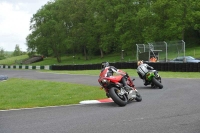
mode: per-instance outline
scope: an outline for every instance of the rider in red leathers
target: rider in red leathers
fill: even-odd
[[[124,89],[126,89],[128,91],[133,89],[131,87],[127,85],[127,77],[128,75],[121,72],[116,68],[114,66],[110,66],[108,62],[104,62],[103,64],[102,62],[102,68],[101,72],[105,71],[103,70],[107,68],[108,70],[106,74],[105,73],[105,77],[108,77],[113,76],[114,72],[115,73],[119,74],[124,76],[122,78],[121,81],[122,85],[123,83]]]

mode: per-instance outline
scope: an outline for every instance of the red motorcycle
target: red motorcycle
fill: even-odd
[[[118,105],[120,106],[124,106],[130,101],[136,100],[138,102],[142,101],[142,98],[138,91],[136,89],[134,85],[133,80],[129,77],[127,73],[126,73],[121,70],[119,70],[125,74],[126,74],[127,81],[127,85],[128,85],[133,89],[131,90],[126,90],[123,85],[124,84],[120,83],[121,80],[123,76],[122,75],[118,75],[107,77],[105,77],[106,72],[107,74],[108,69],[106,69],[100,73],[98,81],[99,83],[102,87],[102,89],[104,89],[106,93],[107,97],[111,97],[114,102]]]

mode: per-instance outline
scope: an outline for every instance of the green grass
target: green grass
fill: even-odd
[[[4,82],[0,82],[0,110],[4,110],[16,108],[29,108],[36,107],[53,106],[60,105],[77,104],[81,101],[83,100],[87,100],[105,98],[105,92],[99,89],[101,87],[95,86],[91,86],[79,84],[75,84],[62,82],[57,82],[41,80],[34,80],[14,78],[11,78]],[[200,78],[200,73],[198,72],[159,72],[162,78]],[[94,75],[98,75],[100,71],[98,70],[92,70],[70,71],[48,71],[42,70],[42,72],[47,72],[65,74],[75,74]],[[132,77],[138,77],[138,76],[135,69],[123,69]]]
[[[159,71],[159,75],[160,74],[162,78],[200,78],[200,72],[171,72]],[[69,71],[65,70],[59,71],[43,70],[40,71],[45,72],[52,73],[67,74],[77,74],[92,75],[99,75],[100,71],[101,70],[83,70]],[[136,70],[137,69],[121,69],[128,73],[131,77],[138,77]]]
[[[20,64],[21,61],[28,58],[28,55],[23,55],[19,56],[16,56],[7,58],[3,60],[0,60],[0,64],[11,65],[16,64]]]
[[[40,80],[31,80],[25,79],[11,78],[4,82],[0,82],[0,109],[3,110],[17,108],[28,108],[37,107],[52,106],[61,105],[76,104],[83,100],[97,99],[101,98],[105,98],[105,92],[101,90],[96,86],[90,86],[78,84],[65,83],[61,82],[56,82]],[[96,57],[89,57],[89,60],[85,60],[84,57],[80,56],[73,58],[73,56],[66,56],[62,57],[62,63],[57,63],[56,59],[51,57],[45,58],[44,61],[32,64],[30,65],[47,65],[60,64],[58,65],[66,64],[64,65],[71,64],[93,64],[100,63],[104,61],[114,62],[118,62],[122,61],[120,54],[114,54],[110,55],[106,55],[104,58]],[[160,71],[159,73],[162,78],[200,78],[200,72],[164,72]],[[70,71],[53,71],[47,70],[49,71],[41,70],[44,72],[58,73],[69,74],[78,74],[95,75],[99,74],[100,70],[92,70]],[[2,60],[0,60],[0,64],[4,64],[9,65],[15,64],[15,62],[28,58],[28,55],[21,55],[23,56],[12,57]],[[200,47],[193,48],[187,49],[186,55],[190,55],[199,58],[200,56]],[[135,61],[135,56],[130,53],[125,55],[123,61]],[[132,77],[138,77],[135,69],[123,69]]]
[[[59,65],[63,65],[80,64],[96,64],[107,61],[110,62],[119,62],[123,61],[127,62],[136,61],[135,56],[133,56],[130,52],[128,55],[124,56],[124,60],[121,60],[121,55],[119,54],[105,55],[105,57],[104,58],[100,58],[100,56],[93,56],[88,58],[88,60],[84,60],[86,59],[82,56],[75,56],[73,59],[73,56],[62,56],[62,62],[60,63],[58,63],[56,59],[51,57],[44,58],[44,60],[40,62],[32,63],[31,65],[35,66],[40,65],[52,65],[54,64]]]
[[[105,92],[99,89],[101,87],[93,86],[89,86],[80,84],[76,84],[61,82],[56,82],[40,80],[34,80],[24,79],[12,78],[5,81],[0,82],[0,110],[14,109],[21,108],[29,108],[36,107],[53,106],[60,105],[77,104],[83,100],[97,99],[105,97]]]
[[[187,52],[188,50],[187,55],[189,55],[195,57],[195,58],[199,58],[200,60],[200,47],[193,47],[191,48],[187,48]]]

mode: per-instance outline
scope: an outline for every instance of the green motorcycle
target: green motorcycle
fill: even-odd
[[[157,88],[162,89],[163,87],[162,83],[161,82],[161,78],[159,74],[158,75],[158,71],[154,70],[149,70],[149,71],[146,75],[146,79],[148,82],[147,86],[148,85],[151,85],[152,88]]]

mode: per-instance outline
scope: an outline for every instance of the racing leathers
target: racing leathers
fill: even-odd
[[[145,86],[146,84],[147,86],[148,82],[145,77],[146,77],[146,75],[150,69],[151,70],[155,69],[147,64],[144,63],[140,64],[137,68],[137,72],[140,78],[143,79],[144,83]]]
[[[108,69],[106,75],[105,73],[105,77],[108,77],[113,76],[114,72],[115,73],[122,75],[123,75],[122,80],[121,78],[121,82],[127,91],[130,90],[132,90],[132,88],[127,85],[127,81],[126,74],[119,72],[119,70],[113,66],[109,66],[104,68],[100,71],[102,72],[106,69]]]

